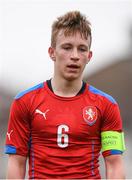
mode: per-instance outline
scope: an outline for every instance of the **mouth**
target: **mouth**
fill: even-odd
[[[66,66],[70,69],[74,69],[75,70],[81,68],[79,66],[75,64],[70,64],[72,65],[68,65]]]

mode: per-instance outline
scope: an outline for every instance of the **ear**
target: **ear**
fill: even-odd
[[[93,52],[92,54],[92,51],[90,51],[89,50],[88,55],[87,63],[91,60]]]
[[[55,49],[53,47],[49,47],[48,52],[50,57],[54,62],[55,60]]]

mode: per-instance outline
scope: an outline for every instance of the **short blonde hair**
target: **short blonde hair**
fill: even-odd
[[[54,24],[52,25],[51,42],[51,46],[54,47],[56,46],[56,38],[60,30],[64,30],[64,35],[67,36],[74,34],[77,32],[80,32],[81,36],[86,39],[89,39],[89,49],[91,46],[92,37],[91,32],[91,23],[85,18],[87,17],[83,15],[78,11],[72,11],[67,13],[62,16],[58,17],[56,21],[52,23]]]

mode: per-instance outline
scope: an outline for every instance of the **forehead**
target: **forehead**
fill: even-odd
[[[76,31],[78,32],[68,34],[66,35],[64,30],[60,30],[56,38],[56,46],[58,43],[58,45],[67,43],[71,44],[75,44],[80,45],[81,44],[82,45],[83,44],[87,46],[89,45],[89,39],[90,38],[86,39],[82,36],[80,32]]]

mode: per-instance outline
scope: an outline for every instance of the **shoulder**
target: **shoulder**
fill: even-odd
[[[27,95],[36,93],[37,92],[44,87],[44,83],[39,83],[41,84],[38,84],[25,90],[20,92],[16,95],[14,99],[16,100],[21,98]]]
[[[89,85],[89,92],[94,95],[97,96],[97,97],[110,102],[113,104],[117,104],[116,100],[110,95],[98,89],[93,86]]]

